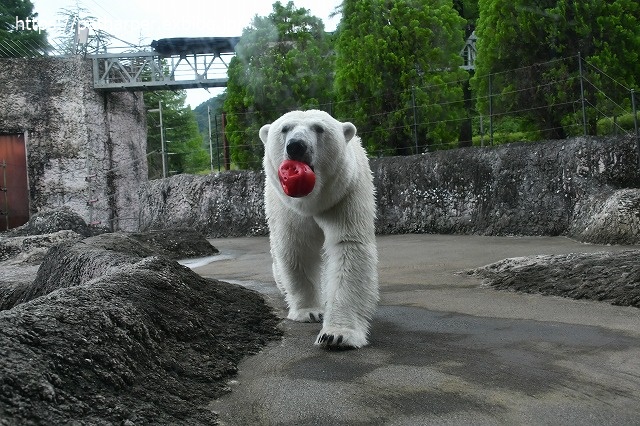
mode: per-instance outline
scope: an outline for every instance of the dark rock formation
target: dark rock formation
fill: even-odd
[[[508,259],[468,272],[483,278],[486,284],[498,289],[582,299],[605,301],[615,305],[640,307],[640,250],[627,250],[619,252],[581,253],[562,255],[543,255]]]
[[[219,252],[206,239],[192,231],[182,230],[170,230],[141,234],[107,233],[77,241],[69,241],[53,246],[44,258],[33,283],[29,282],[16,283],[12,286],[4,285],[0,279],[0,310],[6,309],[49,293],[59,288],[80,285],[92,279],[106,274],[113,270],[117,270],[124,265],[136,263],[142,258],[154,255],[159,255],[169,259],[209,256]]]
[[[161,255],[173,260],[209,256],[217,254],[218,250],[209,243],[201,233],[190,229],[181,228],[155,231],[151,231],[143,233],[130,233],[126,235],[133,239],[156,254]]]
[[[67,230],[63,230],[57,232],[41,235],[0,238],[0,262],[11,259],[12,263],[26,263],[31,264],[40,263],[49,249],[54,245],[69,241],[73,242],[81,240],[84,237],[72,231]]]
[[[376,229],[379,234],[417,233],[448,233],[498,235],[566,235],[587,241],[616,244],[640,244],[640,226],[638,203],[640,189],[640,175],[635,140],[621,137],[611,138],[580,137],[568,140],[513,144],[489,148],[469,148],[435,152],[414,156],[371,159],[377,193],[378,214]],[[142,209],[139,222],[142,230],[187,226],[212,237],[251,235],[262,235],[268,232],[262,201],[264,181],[262,172],[245,171],[224,173],[214,176],[177,176],[144,184],[140,194]]]
[[[66,241],[75,242],[85,237],[106,232],[100,228],[93,228],[87,225],[83,218],[68,207],[63,207],[58,209],[44,211],[33,215],[26,224],[0,234],[0,262],[10,260],[12,264],[21,263],[37,263],[41,262],[48,249],[55,245]]]
[[[235,285],[205,279],[173,261],[155,256],[143,258],[149,250],[131,237],[105,234],[75,243],[67,243],[54,247],[45,259],[37,278],[17,305],[0,312],[0,424],[64,424],[97,425],[117,424],[138,425],[165,424],[205,425],[216,424],[216,415],[206,407],[209,401],[227,391],[225,380],[236,372],[236,364],[245,355],[256,352],[268,340],[279,336],[278,321],[260,295]],[[122,247],[122,251],[111,250],[105,247]]]
[[[37,235],[50,234],[64,230],[70,230],[85,237],[96,235],[107,231],[103,229],[89,227],[81,216],[68,207],[62,207],[57,209],[43,211],[32,215],[26,224],[2,234],[3,237],[30,236]]]

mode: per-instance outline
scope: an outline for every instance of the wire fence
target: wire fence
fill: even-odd
[[[68,57],[81,55],[82,56],[106,53],[124,53],[146,51],[152,51],[151,46],[145,46],[129,42],[121,39],[105,31],[92,28],[93,35],[89,37],[86,41],[79,40],[77,36],[72,35],[44,40],[14,40],[8,39],[0,40],[0,58],[26,58],[49,57]]]
[[[640,165],[640,138],[638,127],[637,97],[633,88],[627,87],[579,55],[486,75],[472,76],[472,97],[421,104],[415,101],[400,109],[382,109],[369,115],[369,120],[383,123],[392,121],[385,118],[400,114],[414,118],[414,122],[357,131],[365,145],[379,134],[403,132],[414,141],[422,141],[411,146],[410,154],[466,146],[489,146],[513,142],[548,140],[581,135],[625,135],[637,138]],[[222,125],[223,115],[212,116],[212,145],[220,152],[228,139],[239,139]],[[248,141],[244,144],[236,144],[230,149],[252,151],[257,158],[261,156],[262,144],[256,135],[247,135],[245,131],[239,131],[235,134]],[[337,109],[345,111],[357,103],[354,99],[321,104],[316,107],[331,114]],[[448,86],[463,86],[469,82],[465,79],[417,88],[425,92],[437,92]],[[454,130],[450,139],[428,138],[428,132],[439,126],[446,126]],[[370,155],[385,156],[397,154],[397,148],[381,146],[375,149]],[[232,168],[244,169],[257,167],[255,161],[243,163],[235,159]],[[269,115],[276,117],[289,111],[290,108],[259,112],[260,116]],[[250,122],[257,112],[248,112],[237,115],[238,121]],[[454,110],[460,112],[443,119],[431,111]],[[394,92],[397,98],[410,98],[410,94],[406,90]],[[357,117],[337,117],[342,121],[351,121],[358,126]],[[224,166],[225,159],[213,158],[213,163]],[[363,101],[376,101],[375,96]],[[469,128],[469,132],[460,131],[465,127]]]

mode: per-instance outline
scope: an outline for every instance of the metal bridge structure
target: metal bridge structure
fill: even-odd
[[[240,37],[208,37],[206,38],[169,38],[151,42],[152,51],[141,51],[118,53],[105,53],[88,55],[92,59],[94,89],[101,91],[137,91],[176,90],[193,88],[226,87],[228,79],[227,75],[228,63],[235,54],[235,49]]]

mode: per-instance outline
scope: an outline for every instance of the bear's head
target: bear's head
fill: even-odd
[[[264,166],[267,179],[274,183],[278,182],[277,171],[284,160],[295,160],[307,164],[316,175],[316,184],[309,198],[316,198],[322,190],[323,186],[331,184],[338,176],[342,182],[341,186],[350,181],[353,174],[352,154],[348,147],[348,143],[355,137],[356,128],[352,123],[339,121],[323,111],[316,110],[294,111],[285,114],[271,124],[264,125],[258,133],[265,146]]]

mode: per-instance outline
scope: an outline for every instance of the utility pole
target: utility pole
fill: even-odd
[[[584,82],[583,84],[584,79],[582,61],[581,52],[578,52],[579,78],[580,76],[580,93],[582,113],[583,127],[583,133],[585,137],[588,133],[587,125],[586,108],[585,103]]]
[[[163,123],[162,108],[162,102],[161,99],[158,103],[158,109],[152,109],[148,112],[159,112],[159,122],[161,142],[161,154],[162,162],[163,178],[167,178],[167,167],[166,154]]]
[[[209,105],[207,106],[208,122],[209,141],[210,163],[210,167],[212,175],[214,173],[213,158],[212,136],[211,119],[210,107]]]
[[[413,154],[418,154],[418,148],[417,127],[417,114],[416,107],[415,90],[415,86],[412,86],[412,99],[413,121],[413,136],[415,149],[415,153]]]

